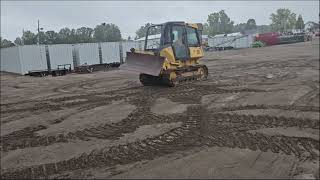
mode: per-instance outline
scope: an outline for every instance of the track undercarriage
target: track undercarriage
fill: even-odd
[[[197,81],[206,80],[208,76],[208,70],[206,66],[204,65],[195,65],[197,66],[192,66],[184,68],[178,68],[174,70],[164,70],[159,76],[155,76],[147,74],[142,73],[139,75],[139,79],[141,83],[145,86],[152,86],[156,85],[161,86],[168,86],[172,87],[182,83],[184,82],[193,81]]]

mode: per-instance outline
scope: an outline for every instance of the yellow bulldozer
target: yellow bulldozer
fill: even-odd
[[[198,60],[204,56],[203,50],[201,46],[201,40],[202,24],[188,23],[177,21],[179,22],[166,22],[166,23],[149,26],[147,30],[144,42],[144,50],[138,50],[131,48],[127,54],[125,62],[120,68],[125,70],[134,71],[140,73],[139,78],[140,82],[145,86],[156,85],[164,85],[172,87],[184,81],[197,80],[205,80],[208,76],[208,69],[205,65],[199,64]]]

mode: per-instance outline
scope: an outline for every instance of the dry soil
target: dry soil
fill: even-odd
[[[65,76],[40,78],[1,73],[1,178],[191,178],[319,178],[319,40],[307,42],[266,47],[214,52],[207,52],[201,63],[206,64],[210,74],[207,81],[185,83],[173,88],[159,87],[143,87],[138,81],[138,76],[121,70],[116,70],[86,74],[70,74]]]

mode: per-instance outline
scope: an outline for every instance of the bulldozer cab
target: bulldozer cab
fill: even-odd
[[[197,60],[203,56],[203,52],[201,46],[201,34],[202,26],[198,24],[190,24],[183,22],[168,22],[163,24],[153,25],[149,26],[147,30],[144,42],[144,51],[137,51],[133,48],[131,52],[127,52],[126,63],[120,66],[120,69],[122,69],[136,72],[156,76],[158,76],[165,71],[169,69],[186,66],[186,64],[191,65],[195,65]]]
[[[188,25],[187,23],[181,22],[168,22],[166,23],[157,25],[153,25],[148,28],[147,33],[145,38],[145,42],[144,51],[151,51],[155,53],[159,53],[162,49],[166,48],[171,47],[175,58],[175,60],[187,60],[191,58],[190,53],[190,47],[201,47],[201,36],[202,26],[193,24]]]

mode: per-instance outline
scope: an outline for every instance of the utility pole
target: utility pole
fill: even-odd
[[[38,26],[37,30],[38,32],[37,41],[37,45],[41,44],[40,43],[40,36],[39,38],[40,34],[39,35],[40,31],[39,20],[38,21]]]
[[[22,35],[21,42],[22,40],[22,45],[24,45],[24,28],[22,31]]]
[[[38,25],[37,32],[38,30],[37,41],[37,45],[41,44],[40,43],[40,30],[43,30],[43,28],[40,28],[39,19],[37,25]]]

